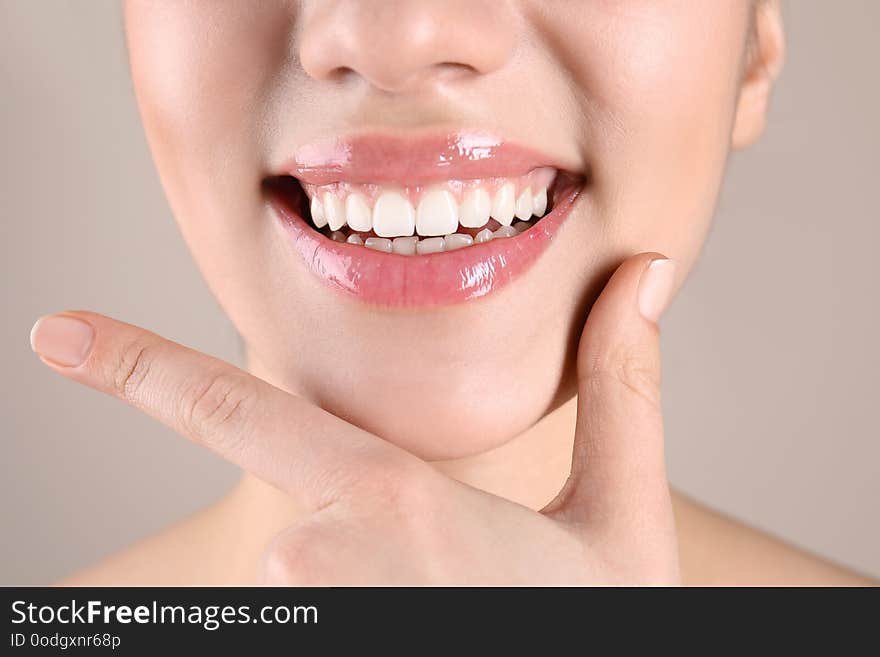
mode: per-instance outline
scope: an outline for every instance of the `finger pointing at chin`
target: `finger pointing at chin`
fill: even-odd
[[[323,507],[338,497],[352,482],[360,480],[371,463],[385,467],[409,455],[311,404],[221,360],[200,353],[135,326],[87,311],[71,311],[40,318],[31,331],[31,345],[49,367],[63,376],[116,397],[149,414],[191,440],[206,447],[231,462],[303,500],[306,506]]]

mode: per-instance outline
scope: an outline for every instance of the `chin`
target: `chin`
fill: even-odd
[[[575,393],[574,350],[577,344],[568,325],[580,327],[583,311],[563,295],[556,299],[560,306],[549,304],[543,317],[540,308],[532,308],[533,295],[516,296],[511,288],[511,295],[426,315],[361,313],[345,322],[350,334],[340,334],[335,348],[320,340],[305,362],[302,357],[290,377],[295,389],[329,412],[424,459],[433,461],[462,458],[494,450],[517,437]],[[529,325],[515,317],[532,317],[534,329],[512,330],[508,327]],[[553,321],[553,315],[564,315],[563,306],[569,306],[570,321]]]
[[[446,385],[428,385],[415,380],[398,380],[386,386],[374,386],[369,394],[352,398],[344,394],[331,382],[326,381],[316,400],[326,410],[426,460],[437,461],[463,458],[491,451],[504,445],[532,426],[550,411],[557,391],[532,389],[528,395],[514,390],[510,394],[493,396],[487,392],[485,379],[462,382],[455,390]]]

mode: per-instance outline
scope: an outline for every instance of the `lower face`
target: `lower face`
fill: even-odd
[[[251,366],[273,382],[427,459],[449,459],[488,451],[513,439],[575,394],[574,351],[585,317],[607,277],[626,256],[655,250],[679,261],[682,274],[690,269],[705,237],[727,156],[749,21],[750,3],[737,0],[709,3],[645,0],[554,3],[551,13],[538,0],[509,3],[400,3],[395,18],[366,16],[349,2],[180,3],[175,0],[128,0],[126,25],[134,84],[154,159],[181,231],[207,282],[246,343]],[[480,50],[449,40],[412,39],[424,24],[481,36]]]

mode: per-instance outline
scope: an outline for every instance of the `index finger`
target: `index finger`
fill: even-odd
[[[306,506],[319,509],[335,501],[352,481],[362,476],[365,463],[390,459],[400,450],[297,396],[292,395],[229,364],[173,342],[138,327],[87,311],[72,311],[40,318],[31,332],[31,345],[49,367],[63,376],[123,400],[258,477],[301,499]]]

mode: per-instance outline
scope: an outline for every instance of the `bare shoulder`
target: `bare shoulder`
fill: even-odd
[[[149,586],[232,585],[248,583],[251,578],[253,558],[270,532],[242,532],[237,523],[228,523],[229,505],[235,502],[228,497],[201,512],[97,564],[63,580],[59,584],[71,586]],[[673,497],[681,557],[683,579],[686,585],[815,585],[872,586],[877,582],[801,550],[676,493]]]
[[[877,585],[870,579],[808,553],[676,493],[673,498],[678,535],[683,579],[686,585],[713,585],[728,586],[769,585],[796,586],[809,585],[866,586]]]
[[[61,586],[180,586],[236,584],[234,563],[222,562],[230,558],[229,550],[225,548],[235,541],[223,529],[221,502],[214,505],[87,568],[59,581]],[[229,576],[217,576],[222,572]]]

